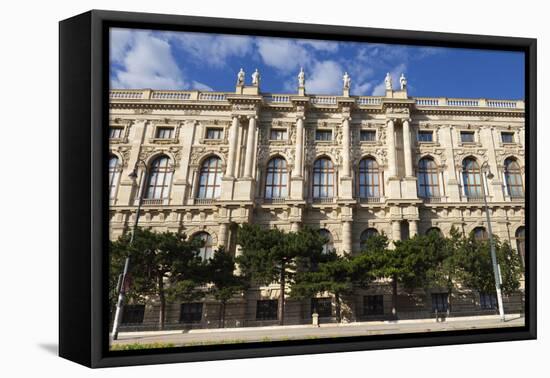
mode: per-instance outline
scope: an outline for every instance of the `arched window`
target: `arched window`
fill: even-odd
[[[513,198],[520,198],[524,196],[523,184],[522,179],[520,166],[515,158],[507,158],[504,163],[504,172],[505,180],[509,196]]]
[[[515,234],[517,250],[521,257],[524,262],[525,256],[525,227],[522,226],[517,229]]]
[[[168,197],[169,191],[169,187],[171,183],[172,174],[172,170],[169,164],[169,158],[163,155],[155,159],[151,164],[149,170],[149,174],[144,199],[163,199]]]
[[[375,159],[370,157],[368,157],[361,160],[359,164],[359,198],[376,198],[380,197],[381,190],[380,189],[380,173],[379,166]]]
[[[438,227],[430,227],[426,232],[425,234],[428,235],[432,234],[430,233],[435,233],[440,236],[444,236],[443,235],[441,231]]]
[[[484,241],[488,240],[488,234],[485,228],[483,227],[477,227],[473,229],[474,237],[474,238],[479,241]]]
[[[328,240],[323,246],[322,253],[325,254],[329,253],[330,251],[334,250],[333,238],[329,230],[325,229],[320,229],[319,231],[320,235]]]
[[[269,199],[278,198],[287,198],[287,193],[288,179],[287,164],[285,159],[281,157],[274,157],[268,162],[267,166],[265,188],[265,198]]]
[[[109,198],[113,200],[116,196],[116,192],[120,174],[120,170],[119,161],[118,157],[111,155],[109,162]]]
[[[377,230],[374,228],[368,228],[362,232],[360,238],[360,249],[362,250],[365,248],[367,240],[371,237],[379,234]]]
[[[466,158],[463,162],[463,173],[464,193],[466,197],[473,198],[481,198],[483,194],[482,195],[482,190],[481,173],[480,166],[474,158]]]
[[[436,197],[440,197],[439,181],[438,174],[438,170],[436,164],[432,158],[422,158],[418,164],[418,187],[419,197],[426,198]]]
[[[213,240],[210,234],[206,232],[200,232],[196,234],[195,233],[194,239],[197,239],[202,240],[203,244],[201,248],[199,250],[199,255],[203,260],[207,260],[213,257]]]
[[[313,198],[332,198],[334,195],[334,167],[332,161],[328,158],[320,158],[315,161],[313,171]]]
[[[212,199],[220,197],[221,187],[221,178],[222,174],[221,159],[216,156],[212,156],[203,161],[200,169],[199,186],[197,197],[202,199],[203,198]]]

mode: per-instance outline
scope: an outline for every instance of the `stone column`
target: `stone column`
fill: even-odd
[[[227,247],[227,240],[228,224],[226,223],[220,223],[219,227],[218,244],[218,248],[223,247]]]
[[[393,221],[392,222],[392,240],[397,241],[401,240],[401,221],[399,220],[395,220]]]
[[[418,221],[416,220],[409,220],[409,237],[412,238],[416,235],[418,234]]]
[[[291,221],[291,232],[298,232],[300,228],[300,226],[298,222],[293,221],[292,223]]]
[[[342,145],[343,167],[343,177],[351,177],[350,166],[350,126],[349,121],[350,123],[350,117],[345,117],[343,121],[342,130],[343,128]]]
[[[387,121],[387,131],[386,140],[388,155],[387,153],[388,159],[388,171],[389,177],[396,177],[396,158],[395,141],[395,137],[394,120],[391,119]]]
[[[342,224],[342,250],[348,253],[352,253],[352,222],[350,221],[344,221]]]
[[[405,168],[405,176],[408,177],[413,176],[412,154],[411,153],[411,137],[409,120],[403,120],[402,125],[403,123],[403,136]]]
[[[247,137],[246,150],[246,154],[244,170],[244,177],[252,179],[252,169],[255,151],[254,148],[255,144],[256,124],[256,116],[251,116],[249,119],[248,133]]]
[[[296,124],[296,136],[295,157],[295,161],[294,168],[292,174],[293,177],[302,177],[303,167],[303,135],[304,117],[298,117]]]
[[[227,167],[225,176],[228,178],[235,178],[235,169],[237,144],[239,123],[239,119],[237,115],[233,115],[232,123],[229,134],[229,147]]]

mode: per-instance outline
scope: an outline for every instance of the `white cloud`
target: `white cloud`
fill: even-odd
[[[225,66],[227,58],[234,56],[244,56],[252,52],[253,45],[253,41],[252,37],[243,36],[221,35],[211,35],[200,33],[166,33],[177,45],[191,55],[196,59],[198,64],[206,64],[213,67],[221,67]]]
[[[133,40],[133,34],[131,30],[127,29],[116,28],[112,28],[110,31],[110,60],[114,62],[121,62],[130,46]]]
[[[204,91],[213,91],[215,90],[211,87],[203,83],[197,81],[193,81],[191,85],[192,88],[197,90]]]
[[[334,94],[341,93],[343,86],[342,78],[343,74],[343,69],[338,62],[330,60],[321,62],[317,62],[314,66],[311,74],[306,81],[306,88],[309,94]]]
[[[368,95],[368,94],[373,86],[374,85],[370,82],[364,82],[366,83],[362,83],[354,87],[353,84],[351,90],[354,95],[360,95],[360,96],[364,95]]]
[[[129,48],[123,58],[119,57],[121,65],[124,67],[113,72],[112,87],[119,88],[141,88],[164,89],[181,89],[187,86],[184,80],[183,75],[178,66],[172,54],[170,44],[166,41],[155,36],[149,33],[135,33]],[[121,52],[117,50],[117,55]]]
[[[337,51],[339,46],[337,42],[330,41],[316,40],[299,40],[298,39],[297,44],[307,46],[309,46],[315,49],[315,50],[329,52],[333,53]]]
[[[273,38],[258,38],[256,43],[260,57],[265,64],[283,71],[287,74],[301,66],[309,66],[312,60],[311,57],[306,48],[300,45],[291,39]]]

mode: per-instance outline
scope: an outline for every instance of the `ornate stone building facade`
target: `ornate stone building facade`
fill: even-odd
[[[486,225],[482,191],[486,190],[494,233],[523,253],[524,221],[525,122],[523,101],[437,98],[412,98],[407,95],[406,80],[402,75],[400,90],[392,90],[391,78],[386,77],[386,96],[349,96],[350,79],[345,77],[342,96],[306,95],[302,75],[296,94],[268,94],[260,92],[259,73],[249,87],[240,75],[234,93],[188,91],[116,90],[110,91],[110,238],[114,238],[133,225],[138,199],[143,198],[139,225],[157,230],[183,231],[190,237],[202,237],[207,243],[202,253],[207,257],[218,246],[223,245],[234,254],[240,253],[235,241],[235,226],[246,222],[293,231],[305,226],[316,227],[326,234],[337,251],[356,252],[371,233],[384,233],[395,241],[435,229],[446,235],[453,226],[467,233],[473,230],[483,236]],[[273,320],[273,300],[278,297],[278,287],[253,288],[244,296],[231,302],[227,309],[227,326],[265,325]],[[346,318],[353,320],[389,314],[391,288],[381,285],[348,300]],[[207,299],[203,304],[172,304],[167,317],[167,324],[195,323],[205,326],[216,326],[218,303]],[[404,294],[400,297],[401,317],[429,316],[441,299],[436,290],[432,295],[414,299]],[[290,302],[286,306],[288,323],[310,322],[311,318],[310,302]],[[489,307],[483,295],[478,293],[461,302],[465,313],[475,313]],[[147,324],[157,316],[156,311],[137,306],[135,317]],[[325,317],[330,315],[330,298],[316,301],[326,309]],[[139,179],[132,181],[128,176],[136,167]],[[508,298],[508,305],[515,308],[521,304]],[[488,170],[495,176],[487,179]]]

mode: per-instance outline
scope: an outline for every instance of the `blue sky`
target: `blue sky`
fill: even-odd
[[[306,91],[310,94],[340,94],[342,90],[342,75],[346,70],[351,78],[351,94],[356,95],[382,95],[384,91],[384,77],[387,71],[391,73],[395,88],[399,85],[398,77],[404,72],[408,80],[408,95],[420,97],[467,97],[501,99],[524,99],[524,53],[499,51],[429,47],[417,47],[397,45],[229,35],[180,32],[167,32],[131,29],[110,29],[110,75],[112,88],[190,89],[224,91],[234,91],[237,73],[241,67],[246,71],[246,84],[251,82],[251,74],[257,67],[261,74],[261,91],[273,93],[297,93],[297,73],[303,66],[306,74]]]

